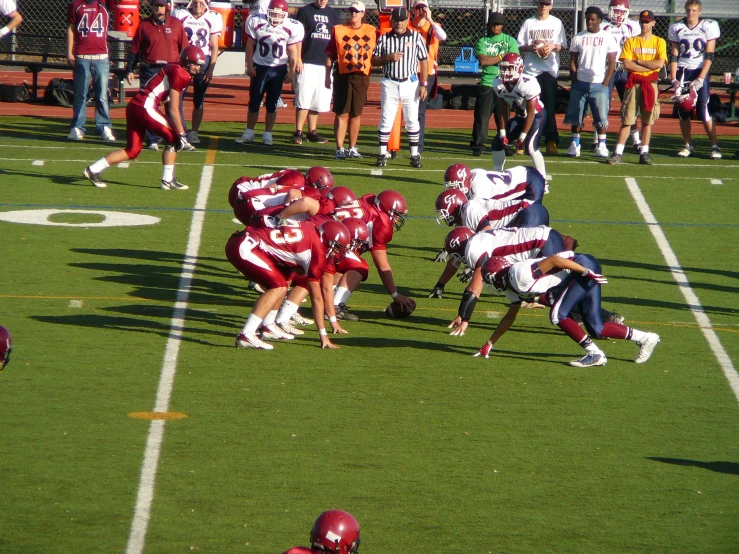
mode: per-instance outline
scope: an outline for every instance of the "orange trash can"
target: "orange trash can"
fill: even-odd
[[[133,37],[138,27],[140,17],[139,10],[139,0],[116,0],[113,6],[113,27],[115,31],[126,32],[128,37]]]
[[[233,46],[234,36],[235,12],[236,11],[234,5],[229,2],[209,2],[209,9],[221,14],[223,21],[223,29],[219,39],[219,48],[222,49]]]

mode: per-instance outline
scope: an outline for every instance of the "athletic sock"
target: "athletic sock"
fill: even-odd
[[[642,340],[646,337],[647,333],[633,328],[629,328],[629,332],[626,339],[636,342],[638,342]]]
[[[334,305],[337,306],[342,303],[345,303],[351,294],[351,292],[347,287],[337,286],[334,293]]]
[[[262,322],[262,319],[252,313],[248,318],[241,332],[246,335],[251,335],[255,334]]]
[[[89,166],[92,173],[97,174],[101,173],[101,172],[109,167],[109,164],[104,157]]]
[[[634,144],[638,144],[641,142],[640,138],[640,134],[638,130],[632,132],[632,139]]]
[[[284,323],[289,321],[292,317],[298,310],[299,305],[289,300],[285,300],[282,305],[277,315],[276,320],[278,324]]]
[[[579,133],[573,133],[572,136],[572,141],[575,145],[579,147],[580,146],[580,142],[581,136]]]
[[[162,180],[168,182],[172,181],[172,180],[174,176],[174,165],[163,165]]]
[[[614,152],[614,154],[621,155],[622,155],[624,151],[625,145],[621,144],[617,144],[615,147]]]
[[[602,134],[602,135],[599,134],[597,138],[597,140],[598,144],[602,144],[605,145],[607,136],[606,134]]]
[[[494,171],[503,171],[506,159],[506,155],[504,150],[497,151],[493,150],[493,155]]]
[[[649,151],[649,146],[647,145],[642,145],[640,150],[640,154],[647,154]]]
[[[546,171],[546,167],[543,155],[538,149],[530,154],[531,158],[533,162],[534,166],[545,179],[546,181],[547,176]]]
[[[265,326],[271,325],[275,323],[276,318],[278,311],[279,310],[270,310],[267,315],[264,319],[262,323]]]

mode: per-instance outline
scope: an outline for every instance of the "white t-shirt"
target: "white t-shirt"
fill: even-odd
[[[606,72],[607,54],[612,53],[618,55],[621,49],[612,35],[606,31],[600,30],[596,33],[585,31],[580,32],[573,38],[570,51],[579,54],[579,59],[577,71],[577,80],[589,83],[602,83]]]
[[[273,67],[287,64],[288,60],[287,46],[302,42],[304,35],[304,28],[302,24],[294,19],[286,17],[280,25],[274,26],[269,24],[266,15],[258,14],[248,16],[246,27],[246,34],[257,43],[253,58],[254,64]]]
[[[679,50],[678,67],[689,69],[696,69],[702,66],[705,58],[705,49],[708,41],[720,38],[720,30],[717,22],[709,19],[703,19],[695,26],[691,28],[683,21],[685,20],[670,25],[668,35],[669,42],[678,44]]]
[[[568,48],[568,43],[564,26],[559,18],[551,15],[542,21],[534,17],[526,20],[520,30],[517,39],[519,47],[532,45],[537,40],[555,44],[561,44],[561,48]],[[556,78],[559,71],[559,54],[553,51],[546,59],[540,58],[535,52],[526,51],[524,58],[524,74],[534,76],[544,73],[549,73]]]
[[[220,35],[223,30],[223,20],[221,14],[215,11],[207,10],[198,18],[194,17],[189,10],[180,8],[173,8],[171,15],[181,21],[186,32],[190,44],[200,47],[206,56],[211,55],[211,36]]]
[[[0,0],[0,14],[7,16],[16,11],[17,11],[17,5],[15,0]]]
[[[616,39],[620,49],[622,49],[624,44],[627,39],[636,36],[640,34],[640,25],[635,21],[631,19],[627,19],[617,26],[606,20],[601,21],[601,30],[608,32]],[[620,50],[619,51],[619,56],[616,58],[620,57]]]
[[[550,234],[552,228],[544,226],[539,226],[528,228],[501,228],[477,233],[467,241],[464,260],[468,267],[476,268],[485,255],[490,256],[502,256],[512,263],[526,260],[538,256]]]

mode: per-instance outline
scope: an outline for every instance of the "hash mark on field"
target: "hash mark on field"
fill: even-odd
[[[78,299],[71,299],[69,302],[68,307],[71,308],[82,308],[83,306],[83,301]]]
[[[45,165],[45,161],[43,160],[33,160],[31,164],[33,166],[43,166]]]
[[[712,185],[722,185],[723,183],[723,181],[719,179],[712,179],[710,180]]]
[[[370,171],[370,175],[377,176],[381,176],[383,175],[383,171],[380,169],[371,169]]]
[[[116,166],[121,169],[125,169],[129,168],[130,164],[130,162],[121,162]]]

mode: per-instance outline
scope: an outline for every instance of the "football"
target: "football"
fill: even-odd
[[[412,306],[410,310],[407,310],[404,305],[394,302],[390,303],[385,310],[385,314],[390,318],[396,319],[397,318],[405,318],[409,316],[414,312],[416,308],[416,304],[414,300],[410,299]]]
[[[537,56],[545,60],[548,56],[543,55],[543,49],[546,43],[542,40],[538,39],[537,38],[532,45],[532,47]]]

